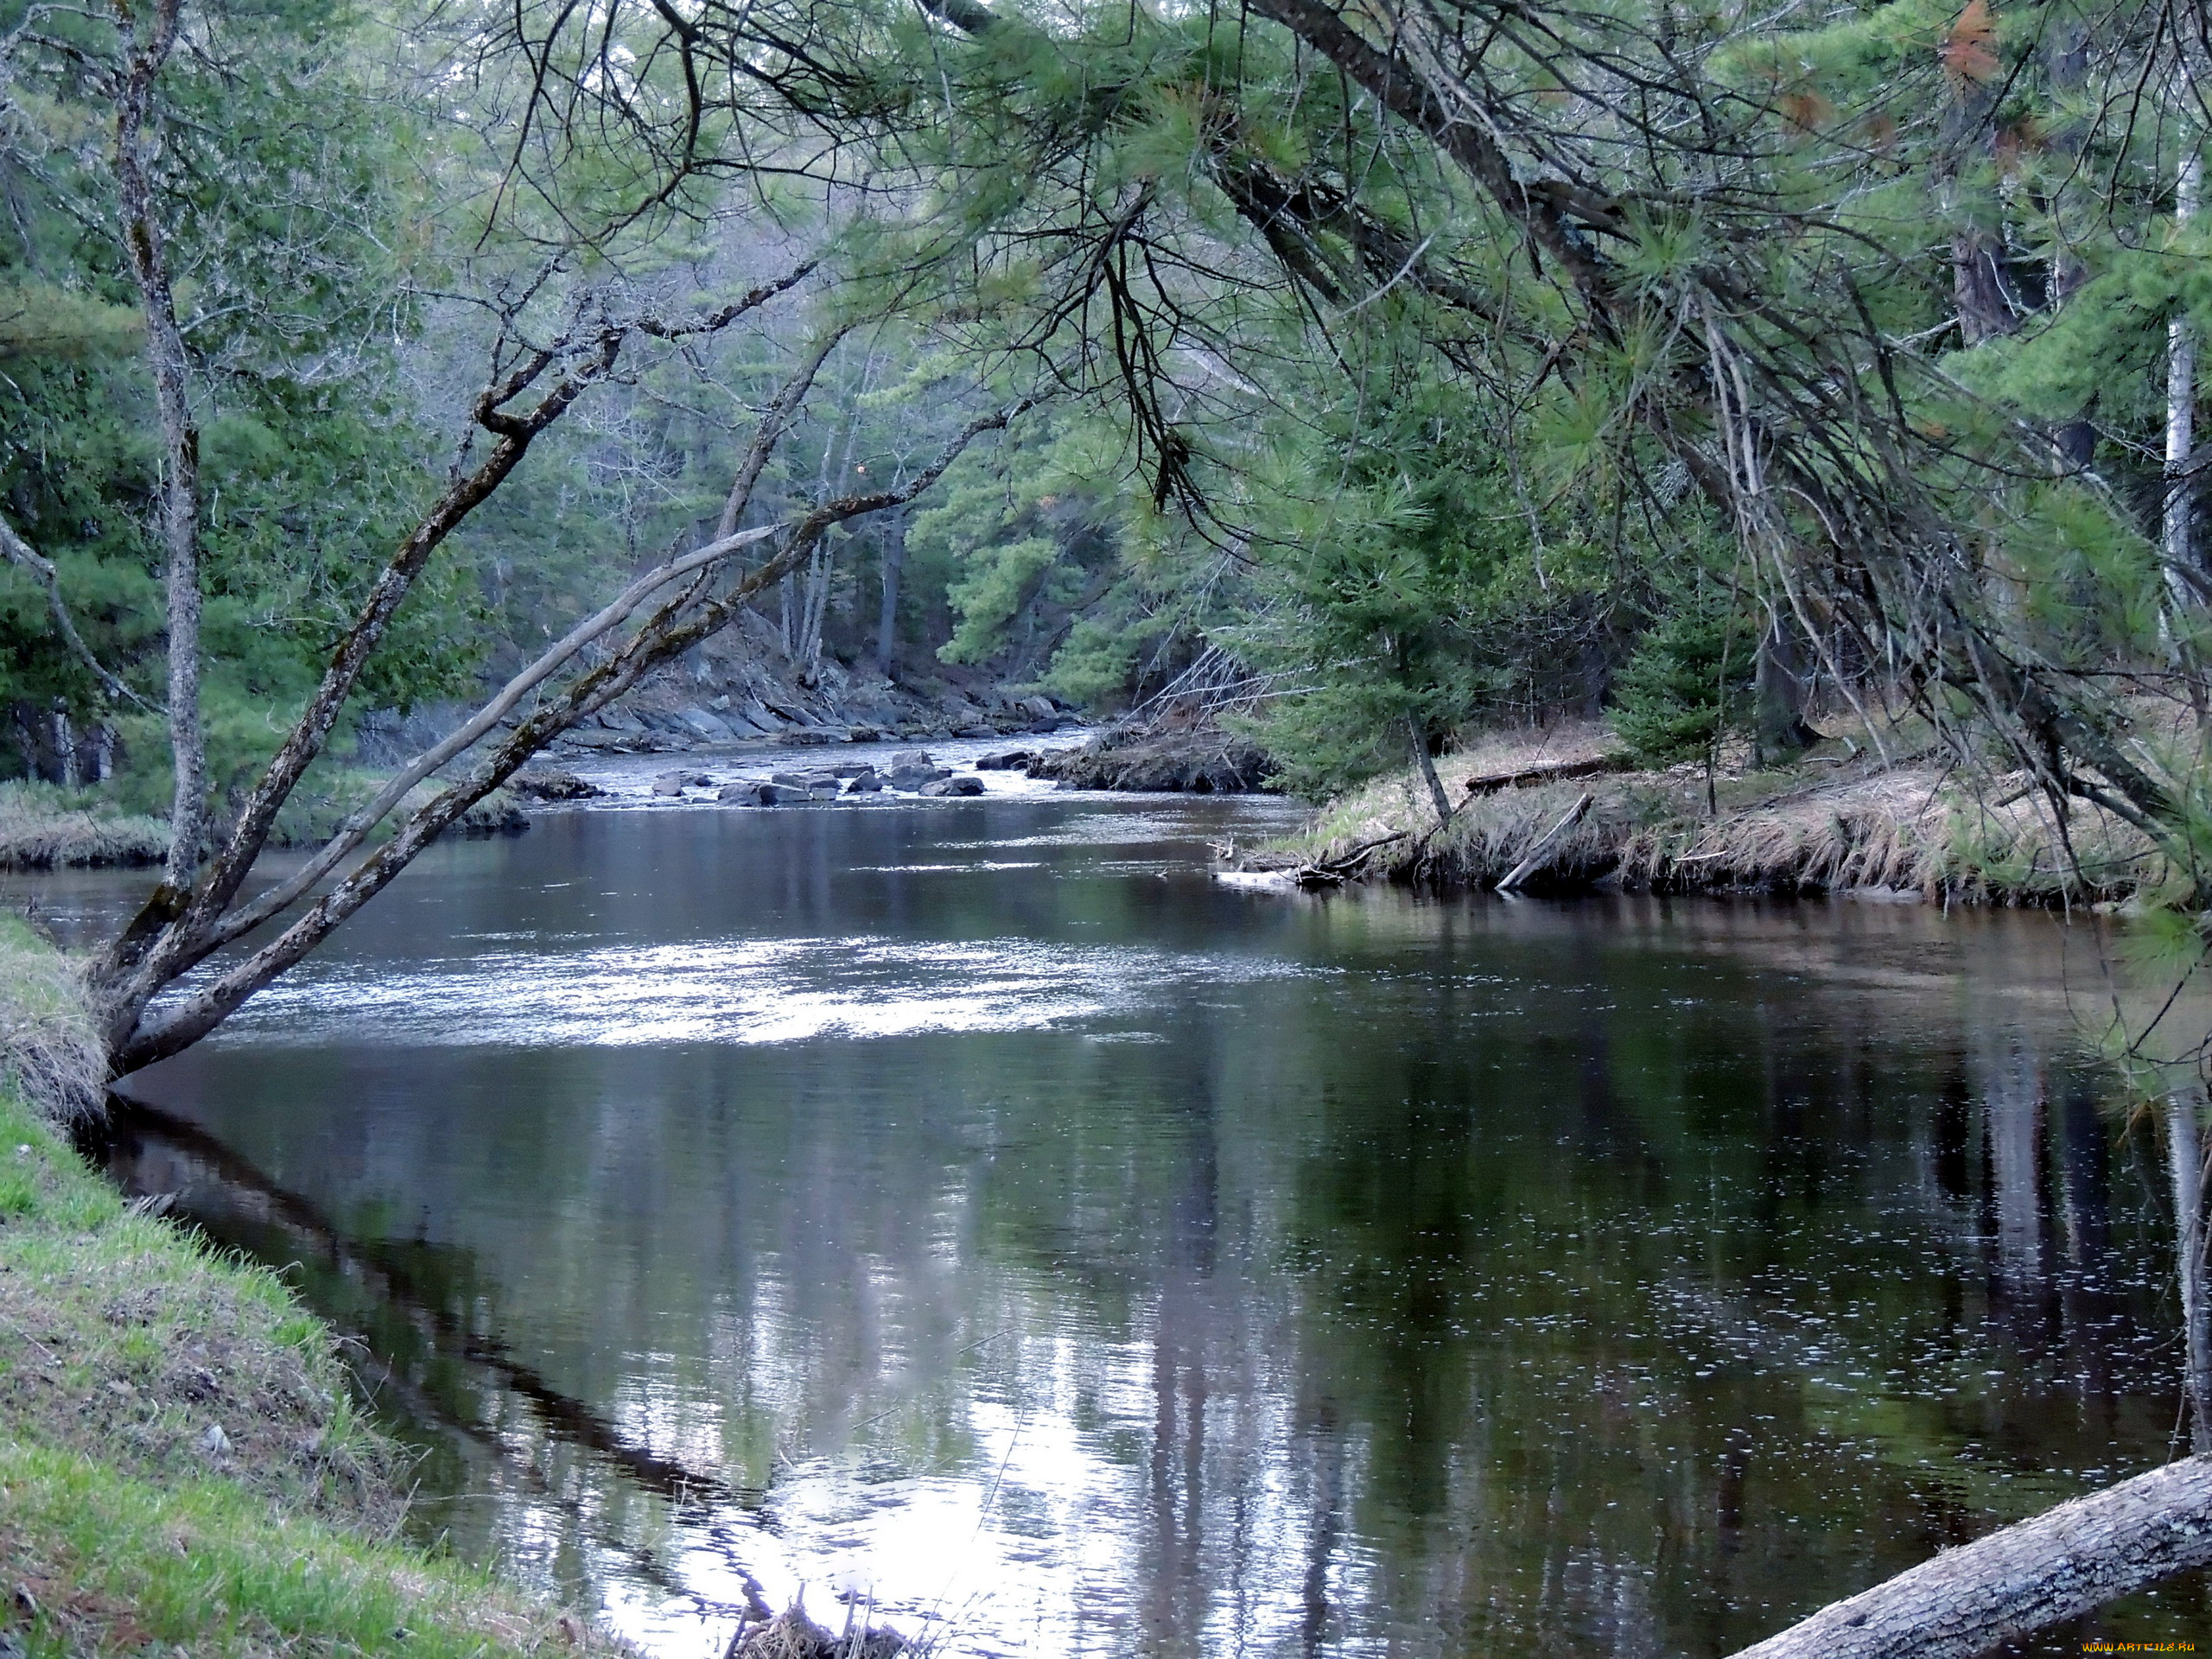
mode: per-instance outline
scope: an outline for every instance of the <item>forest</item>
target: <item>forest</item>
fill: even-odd
[[[2197,0],[0,0],[0,759],[9,811],[89,810],[155,821],[159,880],[84,967],[99,1084],[185,1052],[289,970],[556,743],[716,651],[809,688],[825,677],[1120,717],[1200,683],[1274,790],[1340,807],[1289,863],[1334,883],[1390,841],[1403,874],[1492,832],[1475,756],[1495,734],[1584,721],[1627,764],[1673,779],[1691,840],[1554,801],[1482,855],[1518,880],[1580,833],[1582,859],[1685,882],[1725,780],[1842,750],[1871,779],[1905,759],[1978,814],[1974,858],[1846,880],[2130,908],[2138,957],[2179,983],[2202,957],[2212,842],[2212,447],[2195,419],[2212,276],[2202,171],[2212,110],[2212,10]],[[2130,1005],[2110,1046],[2155,1094],[2204,1046]],[[2190,1301],[2196,1449],[2212,1450],[2212,1359]],[[1928,1637],[1923,1586],[1911,1653],[1967,1652],[1993,1627]],[[2084,1607],[2144,1577],[2155,1550],[2133,1563],[2067,1591]],[[2196,1152],[2194,1113],[2170,1111],[2175,1202]],[[275,879],[255,867],[275,847],[307,849]]]
[[[1155,692],[1209,651],[1234,664],[1276,785],[1319,798],[1395,768],[1427,764],[1471,730],[1566,713],[1603,716],[1654,763],[1785,758],[1816,738],[1815,719],[1924,721],[1960,763],[2019,773],[2059,829],[2081,808],[2145,836],[2178,889],[2196,881],[2204,577],[2192,534],[2203,15],[2159,3],[1783,10],[1440,8],[1371,24],[1325,10],[989,11],[975,6],[239,8],[21,9],[8,26],[4,670],[15,768],[168,817],[171,883],[217,906],[302,775],[342,760],[362,718],[514,686],[533,723],[465,787],[482,794],[549,736],[745,615],[802,681],[830,658],[925,677],[963,670],[1107,713]]]

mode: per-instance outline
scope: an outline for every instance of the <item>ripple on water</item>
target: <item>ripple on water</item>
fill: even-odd
[[[314,977],[282,981],[256,998],[213,1039],[219,1043],[309,1047],[354,1040],[442,1046],[620,1046],[690,1043],[776,1044],[828,1036],[866,1038],[1048,1028],[1135,1015],[1175,1001],[1192,986],[1323,976],[1330,971],[1273,957],[1052,944],[1017,938],[927,944],[869,937],[709,942],[545,952],[500,950],[434,961],[410,970],[333,961]]]

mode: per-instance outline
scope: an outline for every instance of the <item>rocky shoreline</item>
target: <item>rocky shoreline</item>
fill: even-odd
[[[948,668],[942,677],[890,677],[871,667],[826,660],[808,677],[772,668],[780,647],[742,638],[715,640],[685,660],[665,669],[618,703],[582,722],[550,745],[545,758],[555,765],[597,754],[677,753],[752,743],[802,747],[887,741],[919,742],[1044,734],[1080,722],[1075,708],[1031,687],[998,684]],[[467,716],[461,705],[429,705],[404,716],[388,711],[365,717],[359,732],[358,765],[395,766],[442,739]]]

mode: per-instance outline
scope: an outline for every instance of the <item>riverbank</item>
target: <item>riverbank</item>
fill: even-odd
[[[2139,831],[2080,801],[2063,830],[2025,772],[1971,772],[1949,762],[1907,728],[1885,734],[1886,760],[1863,738],[1825,741],[1786,767],[1727,772],[1708,781],[1702,766],[1637,770],[1602,723],[1586,722],[1491,734],[1436,765],[1454,812],[1441,830],[1425,785],[1408,767],[1328,804],[1305,835],[1235,859],[1241,869],[1306,874],[1308,880],[1383,880],[1492,888],[1533,859],[1522,885],[1533,891],[1612,887],[1654,892],[1847,893],[1891,899],[2037,905],[2123,901],[2164,878],[2164,861]]]
[[[175,1649],[200,1656],[310,1652],[460,1656],[627,1651],[579,1616],[539,1605],[495,1579],[416,1548],[397,1536],[406,1470],[399,1452],[354,1414],[331,1334],[274,1274],[227,1256],[118,1194],[68,1147],[52,1115],[84,1100],[82,1013],[67,1003],[67,969],[20,919],[0,917],[0,1019],[6,1046],[0,1098],[0,1552],[10,1577],[0,1586],[0,1653],[29,1659]]]
[[[165,818],[132,812],[98,788],[75,788],[18,779],[0,785],[0,870],[44,870],[68,868],[130,868],[155,865],[166,858],[169,836]],[[353,810],[372,798],[388,774],[346,767],[296,792],[280,814],[268,846],[276,849],[321,844]],[[528,827],[520,792],[501,788],[471,806],[457,827],[463,835],[513,833]],[[410,808],[431,798],[437,785],[425,782],[410,793],[404,805]],[[389,818],[371,837],[380,840],[392,833]]]

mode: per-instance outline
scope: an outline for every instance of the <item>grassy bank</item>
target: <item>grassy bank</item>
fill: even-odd
[[[1437,764],[1455,812],[1440,831],[1426,789],[1408,772],[1381,779],[1325,807],[1308,833],[1250,861],[1262,867],[1341,860],[1364,843],[1379,842],[1358,871],[1365,878],[1423,880],[1452,886],[1494,887],[1589,794],[1590,810],[1554,843],[1533,889],[1610,885],[1653,891],[1878,892],[1983,902],[2039,903],[2117,901],[2164,879],[2164,863],[2140,834],[2085,803],[2075,803],[2063,831],[2025,772],[1967,770],[1935,757],[1908,728],[1885,734],[1886,763],[1863,738],[1823,743],[1785,768],[1724,771],[1708,782],[1702,766],[1634,770],[1605,727],[1592,723],[1492,734]]]
[[[127,1203],[77,1156],[27,1090],[49,1092],[84,1039],[81,1009],[69,1005],[67,968],[16,918],[0,917],[0,1016],[7,1020],[6,1074],[0,1077],[0,1652],[36,1658],[135,1653],[461,1656],[620,1650],[578,1618],[538,1605],[488,1576],[423,1553],[397,1537],[404,1470],[391,1447],[354,1415],[329,1333],[273,1274],[220,1255],[183,1230]]]
[[[73,866],[125,866],[156,863],[165,856],[168,839],[166,821],[126,811],[93,789],[65,790],[56,785],[18,780],[0,783],[0,868],[39,869]]]
[[[55,785],[17,779],[0,784],[0,869],[145,866],[165,858],[169,838],[166,819],[132,812],[98,788],[65,789]],[[309,778],[281,810],[269,843],[272,849],[317,845],[328,837],[349,814],[371,799],[385,782],[385,773],[341,767]],[[494,834],[526,827],[521,801],[503,788],[468,808],[458,827],[462,834]],[[417,807],[435,795],[437,785],[425,782],[409,794],[400,812]],[[391,834],[394,819],[389,817],[371,839],[381,839]]]

